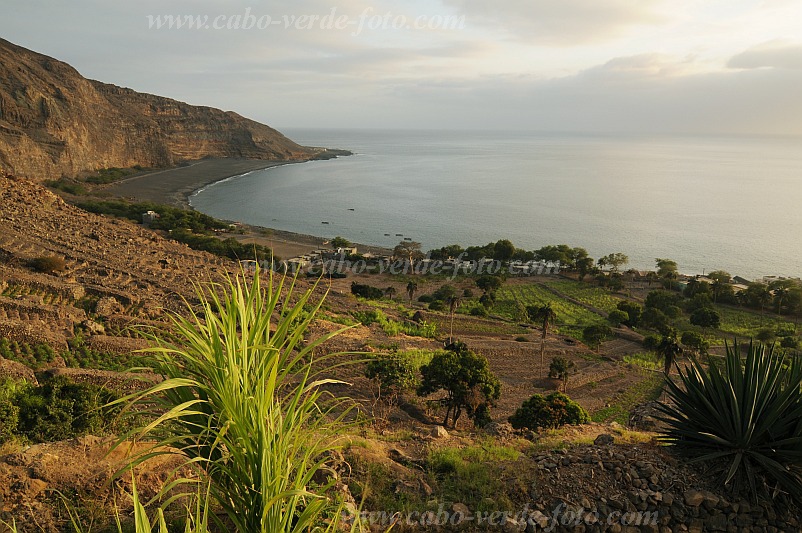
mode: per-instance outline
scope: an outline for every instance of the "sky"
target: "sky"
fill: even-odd
[[[779,135],[802,135],[802,0],[425,0],[279,0],[265,1],[153,0],[121,2],[114,0],[4,0],[0,6],[0,37],[69,63],[87,77],[196,104],[231,110],[278,128],[360,128],[512,130],[611,133]],[[184,26],[168,28],[167,14],[180,19]]]

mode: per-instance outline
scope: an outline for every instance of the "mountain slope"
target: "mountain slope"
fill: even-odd
[[[0,39],[0,169],[32,179],[51,179],[104,168],[140,165],[148,167],[169,166],[181,161],[206,157],[239,157],[270,160],[302,160],[314,157],[318,150],[300,146],[272,128],[229,112],[207,107],[194,106],[167,98],[143,93],[87,79],[67,64]]]

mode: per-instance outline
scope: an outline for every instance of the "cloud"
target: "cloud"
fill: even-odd
[[[782,41],[773,41],[750,48],[741,53],[734,56],[728,61],[727,66],[734,69],[747,69],[772,68],[802,70],[802,44],[789,43]]]
[[[484,0],[444,0],[444,3],[467,15],[467,22],[472,25],[489,27],[496,30],[500,29],[516,39],[539,44],[559,46],[575,46],[604,41],[620,36],[632,27],[658,24],[666,19],[656,8],[662,3],[653,1],[615,0],[506,0],[502,2],[488,2]]]

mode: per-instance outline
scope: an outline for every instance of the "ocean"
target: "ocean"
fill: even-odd
[[[616,251],[629,255],[629,268],[650,269],[657,257],[676,260],[682,273],[694,274],[719,269],[751,279],[767,275],[802,276],[802,138],[584,135],[498,132],[335,130],[287,130],[283,132],[300,144],[352,150],[356,155],[333,160],[292,164],[254,172],[208,186],[190,197],[192,207],[216,217],[322,237],[342,236],[352,241],[391,248],[405,237],[421,243],[424,250],[449,244],[482,245],[505,237],[524,250],[562,243],[586,248],[594,259]]]

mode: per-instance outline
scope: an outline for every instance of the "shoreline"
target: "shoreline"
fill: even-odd
[[[107,195],[135,201],[146,201],[170,205],[184,209],[195,210],[188,200],[192,195],[217,183],[257,171],[292,164],[304,163],[323,159],[308,159],[292,161],[270,161],[260,160],[215,158],[191,162],[187,165],[138,174],[97,190]],[[246,244],[254,243],[268,246],[274,249],[274,253],[284,259],[305,254],[324,245],[327,239],[317,236],[260,226],[256,226],[239,221],[235,221],[245,233],[235,232],[227,232],[220,235],[224,238],[232,237]],[[376,253],[385,253],[391,250],[384,247],[354,243],[360,251]],[[345,155],[344,151],[337,155]]]

